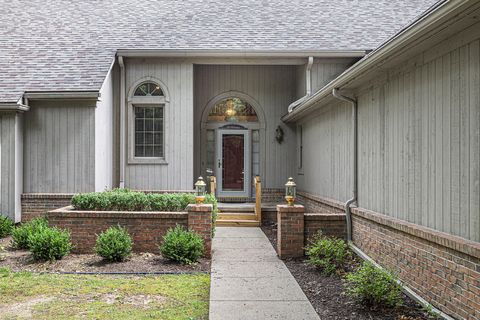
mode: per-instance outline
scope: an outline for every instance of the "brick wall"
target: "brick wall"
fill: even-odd
[[[344,204],[340,202],[334,200],[323,198],[319,196],[302,191],[297,191],[297,202],[305,206],[305,212],[310,213],[344,213],[345,209]]]
[[[362,209],[354,209],[352,217],[353,229],[353,241],[358,247],[381,265],[395,272],[404,283],[434,306],[446,313],[456,318],[467,319],[480,319],[480,243],[471,241],[383,215]]]
[[[183,226],[188,227],[188,212],[150,212],[146,213],[126,212],[111,212],[107,211],[103,212],[93,211],[74,211],[71,207],[67,207],[48,212],[47,215],[50,225],[69,230],[71,233],[72,242],[75,247],[73,252],[78,253],[92,253],[96,240],[96,236],[110,227],[118,225],[125,227],[133,238],[134,245],[133,250],[136,252],[159,252],[158,246],[166,232],[170,228],[178,224]]]
[[[212,213],[213,207],[211,204],[195,205],[192,204],[187,207],[188,217],[188,228],[196,232],[203,238],[205,247],[205,256],[210,259],[211,255],[212,235]]]
[[[345,214],[325,213],[305,213],[304,218],[304,227],[305,245],[308,245],[308,240],[312,238],[318,231],[321,231],[323,235],[345,239],[346,239],[346,221]]]
[[[70,205],[71,199],[73,196],[73,194],[22,194],[21,199],[22,210],[21,221],[24,222],[28,221],[40,216],[44,216],[49,211],[60,208]]]

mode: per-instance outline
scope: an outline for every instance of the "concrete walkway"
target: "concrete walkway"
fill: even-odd
[[[320,319],[300,287],[283,262],[278,258],[274,249],[260,228],[220,227],[216,231],[216,235],[213,241],[213,248],[210,300],[210,320],[243,319]]]

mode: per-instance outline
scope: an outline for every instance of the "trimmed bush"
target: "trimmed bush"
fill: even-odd
[[[381,306],[394,307],[399,305],[402,303],[401,294],[401,287],[397,282],[397,278],[392,273],[378,268],[369,262],[365,262],[355,271],[346,275],[347,294],[363,304],[370,306]]]
[[[48,227],[48,221],[44,218],[36,218],[16,228],[12,231],[13,245],[15,248],[22,249],[29,249],[30,245],[29,240],[32,235],[36,234],[39,229]]]
[[[70,234],[68,231],[55,228],[45,227],[41,227],[34,233],[29,236],[29,242],[30,250],[33,256],[34,260],[52,261],[61,259],[69,253],[72,248],[72,245],[70,239]]]
[[[337,269],[341,268],[342,270],[347,258],[351,255],[347,244],[344,240],[323,236],[320,231],[314,237],[306,249],[306,254],[308,257],[308,263],[315,266],[319,267],[322,273],[326,275],[330,275],[335,273]]]
[[[204,248],[204,241],[200,236],[193,231],[189,231],[178,225],[174,228],[169,229],[163,239],[163,243],[160,247],[160,251],[165,258],[184,264],[191,264],[197,262],[199,258],[203,256]]]
[[[97,236],[95,248],[95,252],[106,260],[112,262],[117,262],[122,261],[129,256],[132,250],[133,242],[131,237],[128,233],[126,229],[119,226],[111,227]]]
[[[14,228],[14,222],[8,217],[0,214],[0,238],[6,237],[7,236],[11,234]]]

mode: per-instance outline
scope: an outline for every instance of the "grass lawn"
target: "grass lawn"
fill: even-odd
[[[14,273],[4,269],[0,269],[0,319],[147,319],[208,319],[209,286],[210,282],[209,275],[202,274],[192,275],[132,276],[79,275],[42,274],[25,272]]]

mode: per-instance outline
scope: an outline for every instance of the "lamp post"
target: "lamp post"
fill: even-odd
[[[285,198],[289,206],[293,206],[295,201],[296,195],[296,183],[294,182],[292,177],[290,177],[285,185]]]
[[[195,184],[195,200],[197,204],[202,204],[205,199],[206,195],[206,184],[201,176],[200,176]]]

